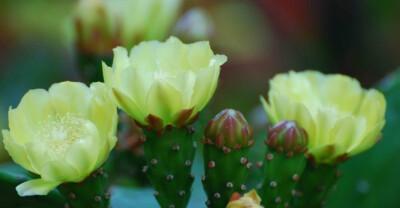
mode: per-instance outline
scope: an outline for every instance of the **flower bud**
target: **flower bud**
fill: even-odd
[[[290,154],[302,153],[306,151],[308,140],[307,134],[305,130],[301,127],[294,121],[282,121],[270,129],[266,143],[268,147],[276,151],[285,153]]]
[[[255,142],[252,138],[253,134],[253,130],[244,117],[241,112],[231,109],[225,109],[216,115],[208,124],[205,131],[206,142],[213,143],[218,147],[225,147],[239,149],[239,148],[252,145]]]
[[[13,160],[24,168],[40,176],[40,178],[30,180],[17,186],[17,191],[20,196],[39,195],[45,195],[60,184],[70,182],[81,182],[104,163],[116,142],[117,111],[108,89],[103,83],[92,83],[90,87],[78,82],[63,82],[52,85],[48,91],[41,89],[31,90],[24,95],[17,108],[9,109],[9,130],[2,130],[5,147]]]
[[[254,189],[249,192],[245,194],[241,197],[239,196],[241,195],[236,192],[234,193],[231,198],[231,201],[228,203],[227,208],[264,208],[259,204],[261,203],[261,199],[255,190]]]
[[[118,44],[116,34],[116,29],[118,28],[113,28],[113,24],[111,15],[107,6],[102,0],[80,0],[75,11],[74,16],[74,29],[75,43],[80,52],[87,54],[108,55],[109,52]]]

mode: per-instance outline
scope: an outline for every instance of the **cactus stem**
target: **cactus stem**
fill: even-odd
[[[191,173],[191,169],[195,153],[196,143],[193,139],[193,129],[188,127],[183,128],[171,127],[173,126],[160,130],[156,128],[143,130],[147,138],[144,147],[145,156],[147,163],[147,167],[144,169],[157,194],[154,194],[158,202],[162,208],[167,208],[171,207],[182,208],[186,207],[191,194],[190,191],[194,178],[194,177]]]
[[[64,195],[67,202],[65,207],[76,208],[108,208],[109,204],[110,195],[108,191],[108,186],[107,184],[108,176],[101,167],[95,171],[83,181],[79,183],[68,183],[62,184],[59,188],[60,193]]]
[[[315,164],[312,160],[308,160],[306,168],[302,175],[298,185],[298,189],[300,189],[296,193],[295,203],[296,207],[318,208],[322,207],[324,201],[332,188],[335,184],[340,174],[338,173],[336,165],[319,164]]]

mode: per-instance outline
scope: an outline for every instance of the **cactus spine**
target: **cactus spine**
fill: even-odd
[[[144,144],[144,149],[147,165],[143,167],[143,170],[147,175],[155,190],[154,194],[159,204],[163,208],[183,208],[187,206],[191,193],[191,188],[194,178],[194,177],[191,173],[191,169],[195,153],[196,144],[193,138],[193,129],[184,127],[179,128],[175,127],[168,127],[161,131],[157,131],[144,129],[146,140]]]
[[[264,172],[265,177],[260,190],[262,202],[265,206],[278,208],[283,207],[291,207],[292,195],[303,171],[305,167],[306,161],[304,154],[307,144],[307,135],[304,129],[298,126],[297,122],[291,121],[284,121],[279,123],[270,129],[266,143],[268,148],[265,159]]]
[[[95,171],[88,177],[83,181],[79,183],[68,183],[62,184],[59,188],[59,190],[66,200],[67,201],[64,207],[69,208],[109,208],[110,194],[108,191],[108,174],[101,168]]]
[[[245,184],[251,164],[248,160],[247,154],[251,146],[254,142],[252,139],[252,129],[247,122],[241,113],[234,110],[228,109],[221,112],[213,119],[208,124],[205,131],[205,137],[203,141],[204,145],[204,160],[205,176],[202,177],[202,182],[208,198],[206,205],[214,208],[225,207],[228,203],[231,196],[234,192],[242,192],[247,189]]]

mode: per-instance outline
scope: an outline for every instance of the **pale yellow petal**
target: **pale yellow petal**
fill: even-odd
[[[38,173],[38,170],[33,167],[27,155],[27,153],[24,145],[21,145],[15,142],[13,137],[11,136],[9,131],[7,130],[2,130],[3,140],[4,146],[13,160],[24,168],[34,173]]]
[[[118,103],[119,107],[121,108],[129,115],[134,119],[138,121],[143,124],[147,124],[146,123],[145,119],[148,115],[147,111],[141,109],[136,103],[136,102],[126,95],[118,90],[119,89],[112,89],[114,97]]]
[[[175,120],[174,116],[178,113],[180,109],[185,109],[182,106],[182,99],[181,92],[171,85],[166,82],[161,81],[156,81],[149,91],[147,99],[148,112],[153,115],[162,118],[165,123],[169,123]]]
[[[370,148],[378,142],[382,135],[381,136],[381,131],[385,123],[383,120],[382,122],[378,123],[375,127],[370,130],[359,144],[352,149],[350,151],[350,155],[355,155],[366,150]]]
[[[41,195],[47,195],[51,190],[55,189],[58,185],[62,183],[63,182],[57,181],[46,181],[42,179],[34,179],[23,183],[17,186],[16,188],[18,195],[22,197],[26,196]]]
[[[93,96],[88,87],[84,83],[66,81],[66,82],[57,83],[52,85],[49,89],[50,98],[52,103],[53,107],[59,115],[63,115],[68,113],[85,117],[87,117],[89,112],[90,102]]]
[[[95,124],[99,132],[102,137],[109,137],[116,134],[116,130],[118,121],[118,115],[115,103],[113,101],[111,98],[112,96],[111,92],[104,84],[100,83],[92,83],[90,87],[92,91],[95,96],[93,98],[91,102],[89,119]]]
[[[41,176],[43,180],[50,181],[63,181],[74,182],[78,182],[82,181],[85,177],[85,175],[81,175],[79,171],[73,166],[67,162],[62,158],[61,158],[57,161],[50,161],[44,166],[42,171],[41,172]]]
[[[202,42],[197,42],[190,45],[187,58],[191,68],[197,69],[204,68],[209,66],[210,61],[214,55],[211,49],[208,41],[200,41]]]
[[[54,114],[54,110],[51,105],[49,93],[44,90],[40,89],[34,89],[36,90],[31,90],[26,93],[21,100],[17,108],[9,110],[9,123],[10,131],[11,135],[15,141],[21,144],[25,143],[31,139],[31,135],[35,132],[35,128],[37,128],[40,123],[48,117]]]
[[[112,68],[115,69],[116,69],[116,71],[125,69],[128,65],[129,67],[129,60],[128,53],[126,49],[122,47],[117,47],[113,49],[114,57]]]
[[[195,111],[199,111],[202,110],[209,101],[213,95],[215,91],[217,86],[220,69],[218,68],[205,68],[207,69],[199,70],[196,74],[196,78],[193,91],[193,96],[191,106],[195,107]]]

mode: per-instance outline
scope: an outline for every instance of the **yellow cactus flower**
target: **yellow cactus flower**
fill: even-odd
[[[260,205],[261,201],[261,199],[257,193],[254,189],[249,192],[243,195],[245,196],[238,198],[232,197],[231,201],[228,203],[227,208],[262,208],[264,207]]]
[[[144,42],[132,48],[129,56],[126,49],[119,47],[114,49],[114,59],[112,68],[103,63],[103,74],[105,83],[112,89],[115,98],[120,108],[141,124],[159,129],[167,125],[178,126],[184,125],[194,118],[199,111],[203,109],[213,95],[217,85],[221,65],[226,62],[227,58],[223,55],[215,55],[211,49],[208,42],[205,41],[188,44],[183,43],[175,37],[171,37],[165,42],[152,41]]]
[[[106,1],[112,13],[121,26],[122,44],[125,46],[130,47],[137,43],[138,40],[159,40],[169,37],[167,36],[177,18],[183,1],[181,0],[115,0],[113,1]]]
[[[99,53],[103,55],[108,53],[114,47],[121,44],[125,46],[130,47],[142,40],[158,40],[166,38],[169,33],[172,29],[173,25],[177,18],[182,4],[182,0],[115,0],[111,1],[103,0],[79,0],[73,16],[73,28],[71,25],[68,29],[73,29],[77,47],[85,52],[92,52]]]
[[[109,153],[115,145],[116,139],[117,111],[107,87],[101,83],[94,83],[89,87],[79,82],[63,82],[52,85],[48,91],[41,89],[30,90],[24,95],[17,108],[9,110],[9,130],[2,130],[5,147],[14,161],[26,169],[40,176],[40,178],[27,181],[17,186],[17,191],[20,196],[39,195],[45,195],[61,183],[68,182],[80,182],[102,165],[107,158]]]
[[[374,89],[365,90],[360,85],[358,81],[347,76],[338,74],[327,75],[314,71],[306,71],[302,72],[290,72],[286,74],[280,74],[274,77],[270,82],[270,89],[268,95],[268,102],[261,97],[261,100],[270,120],[273,124],[283,120],[295,120],[307,131],[309,139],[308,148],[308,153],[314,158],[317,163],[331,163],[338,162],[368,149],[376,143],[380,137],[381,131],[385,123],[385,116],[386,102],[384,96],[378,91]]]
[[[80,0],[75,10],[73,18],[74,33],[76,45],[83,52],[88,53],[93,52],[101,54],[101,55],[108,54],[111,49],[118,43],[117,30],[118,29],[115,25],[115,21],[112,16],[107,6],[103,0]]]

